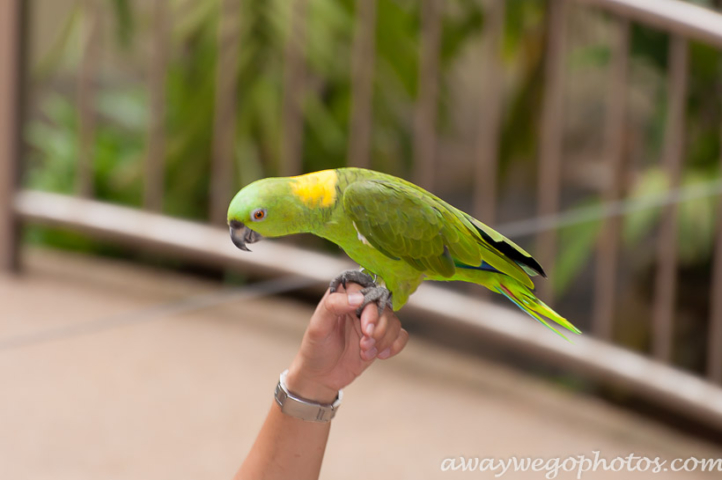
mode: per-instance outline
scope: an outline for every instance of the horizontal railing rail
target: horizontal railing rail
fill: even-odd
[[[579,3],[597,7],[623,18],[665,31],[670,33],[717,47],[722,49],[722,15],[709,9],[688,2],[677,0],[570,0]]]
[[[571,344],[554,335],[540,334],[539,325],[517,310],[499,306],[442,288],[424,284],[410,300],[403,312],[411,317],[426,316],[447,330],[454,330],[465,335],[476,335],[545,360],[550,363],[604,382],[623,386],[639,396],[722,430],[722,389],[690,374],[589,336],[574,337]],[[180,256],[187,259],[225,268],[234,268],[265,277],[296,277],[309,280],[308,288],[321,292],[328,287],[329,279],[354,265],[349,261],[279,242],[261,242],[253,246],[253,253],[241,255],[228,239],[228,230],[106,203],[43,192],[25,191],[15,197],[15,209],[23,220],[43,225],[70,228],[100,239],[108,239],[147,251]]]

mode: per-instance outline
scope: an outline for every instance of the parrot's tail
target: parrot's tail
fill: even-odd
[[[581,331],[568,321],[562,317],[535,296],[533,292],[510,277],[498,275],[495,290],[505,296],[526,313],[568,341],[567,337],[545,320],[545,318],[550,320],[570,331],[576,334],[581,334]]]

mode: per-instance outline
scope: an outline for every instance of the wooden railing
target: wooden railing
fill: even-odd
[[[319,287],[347,263],[288,245],[259,245],[259,254],[238,256],[220,229],[233,186],[231,182],[236,68],[239,0],[220,0],[225,13],[220,24],[212,171],[211,225],[201,225],[161,216],[162,199],[164,90],[162,79],[167,68],[168,30],[164,23],[166,0],[153,0],[153,10],[157,25],[152,41],[152,67],[149,71],[150,117],[145,172],[145,212],[92,201],[92,154],[88,146],[94,133],[92,83],[93,67],[97,54],[98,15],[95,0],[85,0],[85,47],[77,84],[84,100],[79,103],[80,151],[76,198],[19,189],[17,180],[20,167],[24,36],[22,26],[26,25],[22,0],[0,0],[0,270],[11,271],[17,268],[19,220],[75,229],[92,235],[206,263],[249,269],[259,274],[304,276],[316,280]],[[716,240],[713,282],[710,288],[711,311],[706,380],[670,367],[674,323],[677,259],[677,203],[666,202],[657,253],[659,269],[655,280],[651,358],[612,345],[620,245],[620,215],[605,216],[597,252],[592,332],[571,346],[557,341],[556,337],[539,335],[537,326],[517,312],[496,307],[484,301],[424,285],[424,294],[414,296],[408,308],[432,317],[604,381],[620,383],[646,397],[722,429],[722,315],[722,234]],[[622,200],[621,180],[628,168],[623,147],[630,50],[630,25],[635,22],[663,30],[671,35],[668,82],[669,110],[666,120],[662,165],[674,188],[679,186],[683,160],[689,39],[722,49],[722,15],[678,0],[548,0],[548,31],[539,154],[538,215],[546,217],[560,213],[565,72],[570,5],[577,4],[613,14],[614,22],[605,128],[606,159],[612,179],[601,194],[607,204]],[[496,216],[500,125],[502,120],[500,48],[504,31],[505,1],[495,0],[488,9],[484,35],[488,100],[481,106],[473,198],[473,213],[490,223]],[[432,189],[436,165],[437,117],[442,0],[422,0],[421,14],[419,90],[414,121],[414,181]],[[350,166],[370,165],[376,0],[359,0],[353,44],[351,130],[348,157]],[[281,174],[300,174],[303,124],[302,105],[305,69],[303,53],[308,0],[291,0],[293,13],[285,53]],[[557,247],[557,232],[554,228],[539,229],[536,253],[543,265],[552,267]],[[553,293],[545,286],[540,294],[551,301]],[[722,198],[718,226],[722,224]]]
[[[18,244],[19,234],[19,220],[13,208],[14,197],[19,187],[20,153],[22,118],[22,108],[23,75],[25,70],[23,62],[25,45],[23,28],[26,18],[23,2],[9,1],[1,1],[0,6],[0,271],[15,271],[19,266]]]

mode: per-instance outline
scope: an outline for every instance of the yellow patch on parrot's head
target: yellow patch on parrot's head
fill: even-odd
[[[308,207],[329,207],[336,201],[336,186],[338,177],[335,170],[324,170],[321,171],[293,177],[290,178],[290,184],[292,192],[297,197]]]

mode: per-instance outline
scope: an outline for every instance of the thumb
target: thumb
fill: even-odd
[[[336,325],[338,317],[353,313],[363,303],[364,297],[360,291],[361,287],[357,285],[349,283],[345,292],[330,293],[327,291],[318,306],[309,326],[309,332],[318,337],[325,337],[331,333]]]

